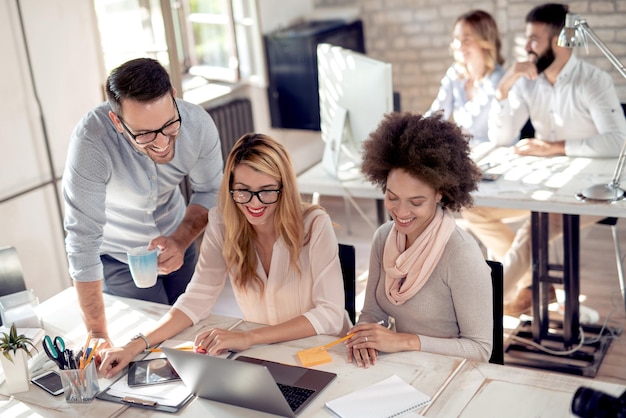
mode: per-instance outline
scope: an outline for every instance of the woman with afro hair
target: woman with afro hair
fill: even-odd
[[[439,113],[428,117],[407,113],[389,113],[364,144],[364,154],[361,169],[367,179],[383,189],[386,209],[392,220],[379,227],[372,242],[364,307],[357,324],[350,332],[355,334],[347,342],[348,360],[363,368],[374,365],[379,352],[424,351],[488,362],[492,348],[492,287],[489,268],[475,239],[456,225],[452,212],[472,205],[471,192],[475,190],[482,174],[469,155],[468,137],[454,123],[443,120]],[[388,323],[392,317],[395,330],[381,324]]]

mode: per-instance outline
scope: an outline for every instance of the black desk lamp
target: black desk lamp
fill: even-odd
[[[588,25],[585,19],[580,18],[578,14],[567,13],[566,18],[565,25],[560,34],[557,42],[559,46],[570,48],[577,46],[587,45],[586,39],[587,35],[597,46],[606,57],[620,73],[626,79],[626,69],[621,63],[591,29]],[[620,186],[620,180],[623,168],[626,161],[626,140],[621,151],[619,157],[613,176],[609,184],[597,184],[589,187],[577,194],[577,198],[582,200],[615,201],[626,198],[626,192]]]

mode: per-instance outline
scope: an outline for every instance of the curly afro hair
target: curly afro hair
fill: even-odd
[[[477,190],[477,185],[481,178],[481,171],[470,157],[469,138],[452,122],[444,121],[440,112],[428,117],[417,114],[395,112],[387,114],[375,130],[364,143],[364,152],[361,170],[368,180],[385,190],[388,175],[392,169],[402,169],[431,186],[442,195],[441,205],[453,211],[458,211],[465,207],[471,207],[473,203],[471,192]]]

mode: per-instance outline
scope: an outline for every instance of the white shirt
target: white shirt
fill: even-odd
[[[517,80],[508,94],[508,98],[500,101],[494,99],[489,120],[489,140],[497,146],[510,146],[517,140],[521,129],[529,117],[535,129],[535,137],[548,142],[565,140],[565,151],[567,156],[598,157],[618,157],[626,136],[626,121],[610,75],[604,71],[572,55],[559,74],[555,84],[551,85],[542,73],[535,81],[523,77]]]
[[[464,87],[469,80],[460,76],[453,64],[447,71],[441,82],[439,92],[430,109],[424,116],[428,116],[439,110],[443,110],[444,119],[448,120],[452,116],[454,122],[472,136],[470,143],[472,147],[480,143],[488,141],[488,121],[491,104],[495,96],[495,91],[504,73],[503,68],[499,65],[487,76],[479,82],[474,97],[469,101]]]

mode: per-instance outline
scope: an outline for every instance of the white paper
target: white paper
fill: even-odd
[[[330,401],[326,402],[326,407],[342,418],[382,418],[398,416],[417,408],[427,405],[430,401],[430,397],[409,384],[396,375],[394,375],[377,383]]]
[[[130,397],[157,402],[157,404],[167,406],[176,406],[189,396],[190,392],[182,382],[175,382],[135,387],[129,387],[127,381],[127,374],[114,383],[107,391],[107,394],[121,398]]]

